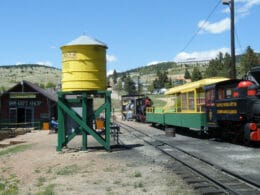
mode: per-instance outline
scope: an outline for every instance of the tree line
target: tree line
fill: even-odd
[[[209,61],[209,63],[206,69],[202,70],[197,66],[193,67],[192,71],[188,70],[188,68],[185,69],[184,77],[186,80],[189,79],[192,81],[196,81],[204,78],[213,77],[229,77],[230,73],[230,68],[231,58],[230,54],[226,53],[224,55],[221,51],[216,58]],[[150,71],[147,73],[151,73],[151,68],[158,68],[156,73],[156,77],[152,83],[147,87],[150,92],[164,88],[169,88],[183,83],[184,82],[174,81],[168,76],[168,69],[176,66],[176,63],[163,63],[163,68],[159,69],[158,66],[150,66],[142,72]],[[137,81],[134,81],[130,76],[130,71],[118,74],[115,69],[112,75],[112,79],[113,83],[117,85],[117,90],[122,91],[122,90],[131,95],[139,94],[142,92],[143,86],[140,82],[138,77]],[[248,46],[245,53],[238,57],[240,58],[236,60],[239,61],[236,65],[237,73],[237,78],[242,78],[252,67],[260,65],[260,59],[259,55],[255,53],[253,49],[249,46]],[[138,71],[138,69],[134,69],[131,71]]]

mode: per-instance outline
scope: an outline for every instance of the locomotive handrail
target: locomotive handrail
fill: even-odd
[[[151,113],[155,112],[154,111],[154,107],[147,107],[146,110],[146,112]]]

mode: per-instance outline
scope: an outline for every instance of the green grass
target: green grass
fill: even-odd
[[[160,95],[149,95],[149,96],[151,99],[153,103],[153,106],[158,107],[162,107],[166,105],[166,101],[164,101],[160,98],[166,98],[166,96],[162,94],[158,94]]]
[[[25,145],[20,145],[5,149],[5,150],[0,151],[0,156],[6,155],[8,154],[12,154],[25,151],[26,150],[31,148],[32,146],[32,144],[29,144]]]
[[[43,185],[46,181],[46,178],[41,176],[41,177],[38,178],[38,182],[37,185],[38,187],[43,186]]]
[[[19,180],[18,180],[16,175],[14,174],[12,175],[7,179],[2,179],[1,177],[0,182],[0,194],[3,195],[17,195],[19,191],[18,186]]]
[[[138,166],[137,163],[127,163],[126,166],[129,167],[137,167]]]
[[[134,188],[143,188],[144,186],[145,185],[141,182],[135,182],[134,184]]]
[[[39,192],[35,195],[55,195],[54,188],[55,188],[55,184],[50,184],[47,186],[46,187],[44,190],[44,191]]]
[[[153,102],[153,106],[162,106],[167,105],[165,104],[167,103],[160,98],[164,98],[167,97],[163,94],[151,94],[149,95],[148,95],[151,99]],[[112,109],[113,107],[112,111],[114,110],[115,112],[119,112],[117,111],[121,112],[121,99],[112,99]]]
[[[141,172],[137,171],[134,173],[134,177],[142,177],[142,176]]]
[[[57,171],[57,175],[70,175],[74,174],[78,172],[79,168],[76,164],[72,164],[74,165],[66,166],[62,168]]]

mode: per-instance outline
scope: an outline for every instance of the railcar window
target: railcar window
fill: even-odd
[[[220,100],[225,98],[225,93],[224,89],[218,89],[218,99]]]
[[[187,110],[188,106],[187,108],[187,93],[184,93],[180,96],[182,96],[182,102],[181,100],[182,104],[182,110]]]
[[[204,112],[205,110],[205,93],[202,91],[198,92],[197,93],[197,112]]]
[[[176,105],[177,101],[177,97],[174,93],[174,95],[171,95],[167,97],[167,102],[165,106],[163,108],[165,112],[175,112],[177,107]]]
[[[227,89],[226,90],[226,98],[231,98],[232,96],[232,90],[233,89],[229,88]]]
[[[171,105],[172,105],[174,113],[175,112],[179,112],[181,108],[181,96],[179,95],[174,95],[173,97],[172,95],[170,102],[171,100]]]
[[[194,110],[194,92],[189,92],[188,95],[189,98],[188,105],[189,110]]]
[[[181,95],[182,110],[187,111],[193,111],[195,110],[194,99],[194,91],[190,92],[184,93]]]
[[[214,93],[214,89],[209,89],[211,90],[207,90],[206,93],[206,106],[214,106],[214,101],[215,97]]]
[[[182,103],[181,97],[179,94],[177,97],[177,105],[176,103],[177,109],[176,107],[177,111],[177,112],[181,112],[181,101]]]

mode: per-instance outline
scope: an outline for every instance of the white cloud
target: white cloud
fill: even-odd
[[[16,62],[16,65],[22,65],[27,63],[21,62]]]
[[[200,33],[209,33],[218,34],[230,29],[230,18],[229,16],[227,17],[214,23],[211,23],[207,21],[203,20],[198,22],[198,26],[200,29]],[[260,0],[235,0],[235,5],[236,21],[238,21],[238,19],[245,16],[249,14],[251,8],[257,5],[260,5]],[[224,6],[226,7],[221,11],[226,14],[230,12],[230,8],[228,6]]]
[[[36,64],[49,66],[52,67],[52,65],[53,67],[52,62],[48,61],[39,61],[37,62],[36,63]]]
[[[215,34],[221,33],[225,31],[230,29],[230,18],[225,18],[218,22],[212,23],[205,21],[206,20],[199,21],[198,26],[201,30],[200,29],[200,33],[204,33],[207,32]]]
[[[229,48],[220,48],[220,49],[205,51],[193,52],[189,53],[185,52],[182,52],[176,55],[176,58],[175,56],[174,61],[178,62],[193,61],[208,60],[216,58],[219,53],[220,52],[224,53],[228,53],[229,52]]]
[[[147,66],[148,66],[156,64],[161,63],[160,61],[154,61],[147,63],[146,67]]]
[[[117,60],[116,56],[112,55],[108,55],[107,53],[106,58],[108,62],[113,62],[117,61]]]
[[[16,62],[16,65],[33,64],[35,64],[48,66],[52,67],[53,66],[52,62],[48,61],[39,61],[34,63],[28,62],[18,62],[20,61]]]
[[[107,71],[107,76],[112,75],[114,71],[115,70],[111,70]]]
[[[248,15],[251,8],[256,5],[260,4],[260,0],[236,0],[236,2],[244,3],[243,4],[243,5],[237,9],[237,12],[243,16]]]

